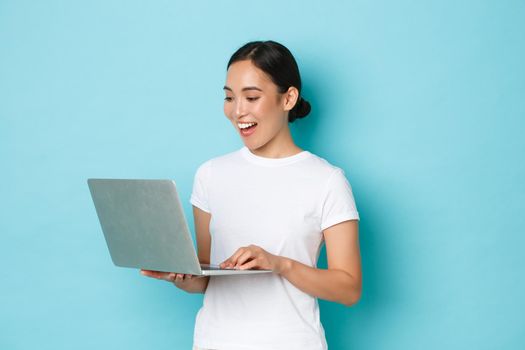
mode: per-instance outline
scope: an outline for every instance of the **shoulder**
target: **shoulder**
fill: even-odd
[[[335,175],[339,173],[344,175],[344,171],[339,167],[331,163],[328,160],[310,152],[311,156],[308,158],[308,162],[305,162],[305,166],[309,167],[308,171],[310,171],[321,177],[327,181]]]

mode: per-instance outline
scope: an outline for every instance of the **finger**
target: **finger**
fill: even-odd
[[[254,259],[244,264],[239,267],[240,270],[246,270],[260,268],[260,264],[258,259]]]
[[[170,281],[170,273],[166,272],[159,272],[157,275],[157,277],[158,279]]]
[[[140,272],[142,275],[151,277],[153,275],[155,271],[149,270],[147,270],[141,269]]]
[[[223,268],[232,268],[234,264],[233,263],[231,259],[232,258],[229,258],[218,265],[220,266],[218,267]]]
[[[235,266],[238,258],[244,251],[244,249],[242,248],[240,248],[229,258],[228,267],[231,267]]]
[[[176,274],[175,281],[176,282],[182,282],[184,278],[184,274]]]
[[[237,260],[235,267],[237,267],[237,268],[242,265],[246,262],[255,258],[254,253],[250,250],[246,250]]]
[[[238,257],[244,253],[245,249],[246,248],[242,247],[238,249],[237,250],[233,255],[224,262],[226,268],[227,267],[232,267],[236,264]]]
[[[164,273],[163,272],[148,270],[144,270],[143,275],[148,276],[146,277],[158,278],[156,279],[162,278]]]

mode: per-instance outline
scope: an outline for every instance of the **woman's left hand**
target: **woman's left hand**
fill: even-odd
[[[219,265],[222,268],[233,268],[242,270],[253,269],[264,269],[271,270],[276,273],[281,273],[284,263],[284,258],[274,255],[255,245],[252,245],[240,248],[229,258]]]

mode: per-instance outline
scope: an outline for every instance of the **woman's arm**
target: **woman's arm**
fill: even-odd
[[[328,269],[320,269],[311,267],[292,259],[271,254],[259,247],[253,246],[240,248],[234,255],[221,264],[222,267],[235,267],[241,269],[248,269],[255,268],[270,269],[282,276],[299,289],[315,297],[341,303],[348,306],[355,304],[361,297],[362,281],[361,263],[358,234],[358,220],[352,220],[343,222],[328,228],[323,231],[326,245]]]
[[[209,280],[209,276],[195,276],[187,274],[183,274],[145,270],[141,270],[141,273],[146,276],[173,282],[177,287],[189,293],[204,293],[207,287]],[[210,214],[194,206],[193,207],[193,212],[195,225],[197,245],[199,263],[209,264],[210,260],[210,255],[211,237],[209,231],[209,225],[211,218]]]
[[[358,220],[352,220],[335,225],[327,229],[323,232],[325,239],[328,267],[326,270],[322,269],[313,268],[291,259],[283,258],[283,268],[281,275],[289,280],[294,286],[311,295],[324,299],[341,303],[348,306],[355,304],[360,299],[362,287],[362,280],[361,263],[358,236]]]

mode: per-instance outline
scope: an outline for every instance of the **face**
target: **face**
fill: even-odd
[[[295,88],[290,88],[286,93],[279,93],[278,88],[264,72],[258,68],[249,60],[234,62],[228,69],[224,91],[226,95],[224,105],[224,113],[231,122],[241,137],[244,143],[250,150],[261,152],[265,149],[277,147],[291,136],[288,126],[288,113],[295,103]]]

